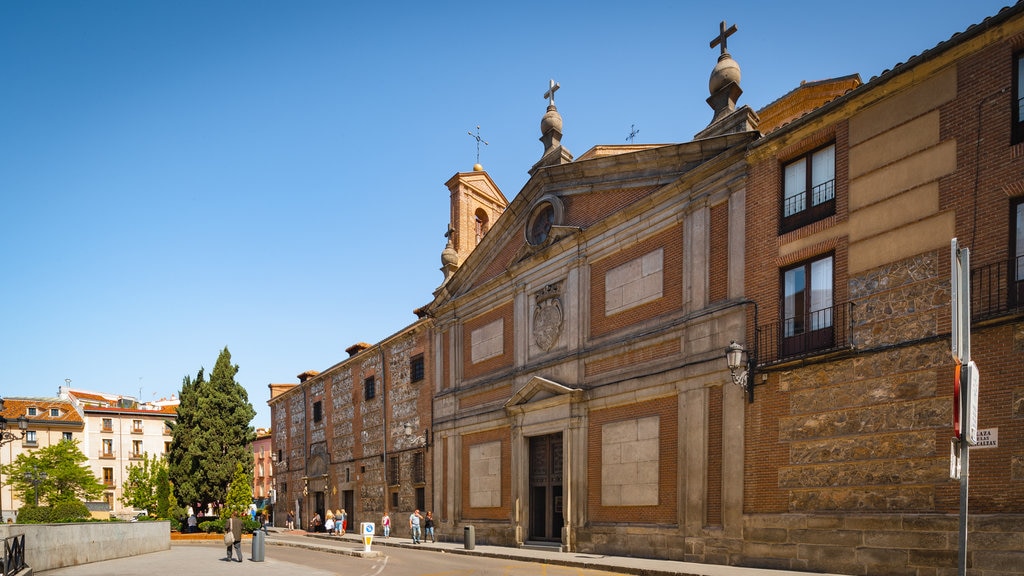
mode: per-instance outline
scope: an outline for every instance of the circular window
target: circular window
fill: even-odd
[[[528,223],[526,234],[528,242],[532,245],[540,245],[546,241],[555,218],[555,210],[550,202],[542,202],[535,207]]]

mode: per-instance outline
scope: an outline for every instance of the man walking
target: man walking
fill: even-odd
[[[410,515],[409,522],[413,543],[414,544],[419,544],[421,536],[421,520],[423,518],[418,508]]]

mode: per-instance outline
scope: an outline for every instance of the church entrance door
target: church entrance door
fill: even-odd
[[[529,540],[561,542],[561,531],[563,524],[563,506],[562,487],[563,465],[563,434],[558,433],[530,438],[530,509],[530,521]]]

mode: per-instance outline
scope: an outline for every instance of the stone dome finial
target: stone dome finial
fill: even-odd
[[[727,48],[727,38],[739,30],[735,24],[727,28],[726,21],[721,21],[719,35],[710,42],[710,48],[720,47],[721,52],[709,80],[710,97],[706,100],[714,112],[713,124],[727,116],[735,110],[737,100],[742,93],[740,86],[741,73],[739,65],[730,55]]]

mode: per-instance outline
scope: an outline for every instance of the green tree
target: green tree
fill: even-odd
[[[93,476],[91,469],[86,464],[89,458],[79,449],[77,440],[63,440],[33,452],[20,454],[6,472],[14,491],[23,502],[35,504],[37,494],[39,502],[52,506],[66,502],[98,499],[104,491],[104,485]]]
[[[169,474],[181,503],[203,509],[208,502],[225,502],[228,488],[239,464],[245,473],[251,474],[253,462],[250,446],[255,439],[255,432],[251,424],[256,412],[249,402],[246,389],[235,381],[238,365],[232,365],[230,351],[225,347],[220,354],[207,382],[204,378],[204,370],[200,369],[194,380],[186,376],[181,390],[177,421],[171,425],[173,438],[169,456]]]
[[[127,469],[127,478],[123,485],[123,492],[121,498],[122,503],[138,510],[147,510],[149,514],[156,514],[157,504],[158,474],[162,469],[166,476],[166,463],[156,455],[147,455],[140,463],[131,465]]]
[[[156,488],[156,516],[159,518],[169,518],[172,508],[171,503],[172,491],[166,467],[162,467],[157,471],[155,480]]]
[[[224,514],[229,515],[233,512],[238,512],[244,515],[252,502],[252,491],[253,481],[251,473],[245,470],[240,462],[238,463],[232,480],[228,488]]]

